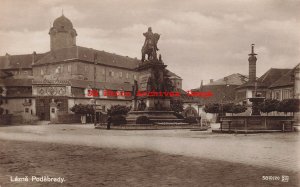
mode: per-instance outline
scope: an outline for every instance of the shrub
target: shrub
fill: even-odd
[[[118,125],[127,124],[126,118],[122,115],[113,115],[112,117],[111,115],[111,120],[113,125]]]
[[[198,123],[197,118],[197,117],[190,116],[190,117],[185,118],[184,121],[185,122],[190,124],[197,123]]]
[[[213,104],[206,104],[204,108],[204,111],[207,113],[220,113],[221,112],[220,109],[220,104],[216,103],[211,103]]]
[[[183,107],[183,102],[180,100],[171,99],[170,104],[171,110],[177,113],[182,112],[184,110]]]
[[[175,112],[174,115],[179,119],[184,119],[184,116],[182,114]]]
[[[139,116],[136,120],[136,124],[151,124],[151,122],[147,116]]]
[[[127,114],[131,109],[131,107],[129,107],[122,105],[112,105],[110,109],[108,109],[108,115],[112,115],[110,116],[117,115],[127,115]]]
[[[70,110],[75,113],[77,114],[86,115],[84,114],[89,114],[93,115],[94,114],[94,110],[93,106],[88,104],[88,105],[79,104],[75,104]]]
[[[234,104],[232,111],[230,112],[237,114],[238,113],[242,113],[246,111],[247,109],[247,107],[243,105],[237,104],[235,106]]]
[[[279,103],[279,101],[275,99],[266,99],[264,102],[259,105],[259,108],[261,112],[266,113],[268,114],[269,112],[276,111],[278,107]]]
[[[277,111],[280,112],[285,112],[283,113],[292,112],[299,112],[300,100],[298,99],[285,99],[281,101],[280,102],[277,107]]]

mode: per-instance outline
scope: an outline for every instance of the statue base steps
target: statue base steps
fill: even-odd
[[[173,111],[130,111],[128,114],[127,118],[126,116],[127,124],[136,124],[136,121],[138,117],[142,116],[146,116],[153,124],[156,123],[183,123],[183,119],[179,119],[175,116]]]

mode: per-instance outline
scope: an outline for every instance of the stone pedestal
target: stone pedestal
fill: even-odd
[[[182,122],[183,120],[177,118],[171,110],[170,101],[171,100],[170,96],[166,96],[169,94],[162,94],[172,91],[171,83],[168,77],[166,69],[166,65],[160,60],[155,59],[150,61],[141,62],[137,70],[140,74],[139,79],[137,82],[138,88],[137,90],[148,94],[141,96],[137,96],[135,100],[132,101],[133,106],[133,110],[129,112],[126,119],[128,124],[134,124],[139,116],[146,116],[152,123],[159,122],[165,122],[169,123]]]
[[[265,98],[263,97],[252,97],[254,98],[249,98],[249,101],[252,102],[252,109],[251,116],[258,116],[262,115],[260,113],[259,107],[259,104],[263,102]]]

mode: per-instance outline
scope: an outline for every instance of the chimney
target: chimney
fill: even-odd
[[[249,82],[255,82],[256,80],[256,62],[257,60],[256,55],[258,55],[254,53],[254,45],[256,44],[252,44],[251,47],[251,54],[250,52],[248,60],[249,62]]]
[[[8,62],[9,64],[10,60],[10,56],[7,52],[5,55],[7,63]]]
[[[214,79],[210,79],[210,83],[213,83]]]
[[[32,64],[33,66],[36,61],[36,55],[37,55],[35,51],[33,51],[32,58]]]

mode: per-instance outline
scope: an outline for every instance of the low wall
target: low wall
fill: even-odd
[[[18,124],[22,124],[23,122],[23,117],[21,115],[5,114],[4,115],[0,115],[0,125],[7,125]]]
[[[4,115],[0,115],[0,125],[11,125],[12,123],[12,114],[6,114]]]
[[[58,114],[57,116],[57,120],[54,122],[51,123],[62,123],[66,124],[77,123],[81,123],[81,117],[80,115],[72,114]]]
[[[282,130],[282,120],[293,120],[293,116],[223,116],[225,117],[221,117],[222,123],[222,127],[223,129],[227,129],[229,128],[229,124],[228,120],[232,121],[231,122],[230,128],[233,129],[240,129],[257,130]],[[289,125],[287,127],[286,125],[286,130],[291,130]],[[291,124],[287,122],[285,122],[288,124]]]

